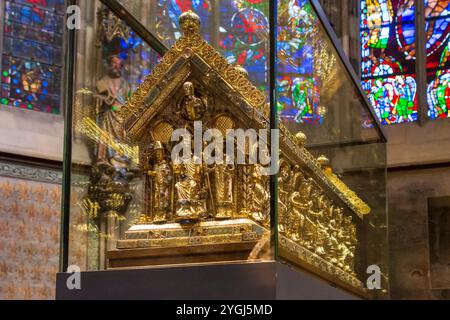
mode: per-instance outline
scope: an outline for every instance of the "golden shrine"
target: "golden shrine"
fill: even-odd
[[[202,121],[203,129],[218,129],[225,137],[227,130],[252,128],[270,130],[269,118],[269,106],[265,95],[250,83],[247,72],[242,67],[230,64],[199,35],[200,19],[193,12],[186,12],[179,17],[183,35],[163,57],[161,61],[131,97],[120,112],[127,135],[139,148],[139,162],[146,181],[143,201],[147,205],[137,224],[131,227],[117,243],[117,249],[107,252],[110,268],[196,262],[256,260],[273,254],[271,248],[269,177],[261,174],[261,165],[230,163],[207,165],[203,163],[174,163],[171,159],[174,143],[171,139],[177,128],[184,128],[194,136],[195,121]],[[350,287],[362,288],[362,283],[356,278],[355,262],[358,252],[358,226],[371,209],[333,173],[326,157],[315,158],[305,149],[306,137],[302,132],[294,135],[280,123],[280,154],[278,182],[279,193],[277,219],[278,242],[278,256],[326,277],[336,279]]]

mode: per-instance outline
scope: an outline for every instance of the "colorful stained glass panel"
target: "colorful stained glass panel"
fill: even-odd
[[[432,119],[446,118],[450,117],[450,113],[449,109],[450,105],[450,46],[449,42],[450,30],[450,1],[434,0],[425,0],[425,17],[426,21],[425,32],[426,38],[427,60],[426,64],[428,84],[427,88],[428,116]]]
[[[262,90],[267,90],[268,85],[268,73],[269,25],[268,18],[269,0],[220,0],[216,1],[206,0],[152,0],[155,16],[150,23],[150,28],[161,41],[170,47],[181,35],[177,20],[181,14],[189,10],[194,11],[200,18],[202,23],[201,30],[202,36],[222,54],[226,57],[229,63],[238,64],[246,68],[252,82]]]
[[[380,120],[384,124],[391,124],[416,121],[418,117],[417,112],[417,87],[415,76],[415,11],[414,0],[361,0],[361,28],[362,52],[361,67],[363,80],[362,85]]]
[[[5,18],[3,25],[3,45],[1,69],[1,87],[0,104],[5,105],[56,114],[60,114],[61,92],[61,77],[63,61],[63,55],[65,0],[9,0],[4,3]]]
[[[55,32],[62,33],[64,26],[64,17],[65,11],[64,9],[56,11],[54,5],[49,4],[47,5],[42,5],[46,1],[40,1],[42,6],[39,6],[33,4],[39,1],[18,1],[10,0],[5,2],[5,20],[12,21],[35,28],[44,32]],[[58,3],[64,4],[64,0],[59,0]]]
[[[62,65],[62,48],[48,46],[48,44],[42,43],[27,39],[21,39],[9,37],[5,37],[3,44],[3,54],[22,58],[40,62],[48,64]]]
[[[281,120],[288,123],[309,124],[319,124],[323,122],[323,115],[320,103],[320,93],[321,83],[319,66],[326,61],[316,61],[321,59],[319,47],[326,45],[320,43],[321,39],[317,37],[319,21],[308,0],[296,0],[294,1],[280,1],[279,6],[277,51],[278,55],[277,66],[278,77],[277,81],[278,109]]]
[[[191,10],[197,14],[200,18],[202,23],[201,32],[204,38],[209,41],[211,40],[213,32],[212,15],[213,14],[211,1],[207,0],[153,0],[152,3],[154,7],[155,22],[152,28],[160,40],[164,42],[167,46],[171,46],[181,35],[178,19],[180,15],[184,12]]]
[[[231,0],[220,0],[220,17],[219,40],[218,47],[222,54],[227,58],[228,62],[240,65],[246,68],[249,73],[250,80],[258,87],[262,90],[267,90],[268,76],[268,61],[267,61],[269,46],[268,35],[269,37],[269,28],[268,15],[269,5],[268,1],[254,0],[233,1]]]
[[[1,104],[32,110],[58,114],[60,109],[61,73],[61,68],[37,62],[30,61],[5,55],[3,55],[2,64],[2,74],[1,81],[2,85],[1,98]]]
[[[380,76],[380,77],[368,80],[363,80],[362,86],[368,95],[369,101],[376,106],[375,111],[378,117],[383,124],[388,124],[412,122],[417,120],[417,111],[416,106],[414,103],[417,89],[416,84],[415,75],[409,74],[403,74],[405,75],[389,76]]]

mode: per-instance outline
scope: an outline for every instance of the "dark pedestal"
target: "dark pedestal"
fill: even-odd
[[[186,246],[162,248],[141,248],[114,250],[107,252],[108,263],[110,269],[149,266],[158,266],[170,264],[175,264],[184,265],[190,263],[203,263],[229,261],[243,261],[247,260],[252,250],[256,245],[257,241],[249,241],[247,242],[215,244],[203,244],[192,246]]]
[[[150,300],[154,299],[163,300],[263,300],[286,299],[358,299],[358,298],[340,289],[333,287],[326,282],[302,271],[294,270],[277,262],[262,262],[260,263],[241,263],[164,267],[158,267],[141,269],[114,270],[94,272],[85,272],[81,274],[81,290],[69,290],[66,285],[68,274],[61,273],[57,275],[57,283],[56,298],[60,300],[65,299],[129,299]]]
[[[279,263],[277,263],[277,293],[276,298],[279,300],[360,300],[362,298],[336,287],[329,283],[305,271],[295,268],[295,269],[287,265]]]

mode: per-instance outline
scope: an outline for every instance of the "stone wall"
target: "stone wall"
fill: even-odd
[[[402,299],[448,299],[450,287],[449,270],[448,266],[434,266],[430,265],[429,214],[428,202],[429,198],[450,196],[450,130],[450,120],[445,120],[429,121],[422,125],[417,123],[396,125],[390,126],[385,128],[388,135],[388,165],[390,169],[388,176],[389,230],[391,283],[392,297]]]
[[[450,166],[427,169],[407,170],[391,170],[388,175],[389,221],[390,265],[391,288],[392,298],[397,299],[450,299],[450,281],[448,277],[450,265],[432,268],[430,261],[428,203],[429,198],[445,196],[450,196]],[[435,283],[441,283],[438,288]]]
[[[426,164],[443,163],[450,162],[450,119],[428,121],[423,126],[416,123],[395,125],[385,127],[388,137],[388,163],[389,167],[400,167]]]

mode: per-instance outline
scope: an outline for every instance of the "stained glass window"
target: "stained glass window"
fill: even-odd
[[[212,17],[213,10],[212,1],[206,0],[153,0],[152,4],[154,8],[155,20],[152,28],[160,40],[162,40],[167,46],[171,46],[181,35],[180,28],[178,24],[178,17],[184,12],[191,10],[198,14],[202,22],[201,32],[206,40],[211,41],[213,32]]]
[[[308,0],[297,0],[293,1],[280,1],[278,11],[278,42],[277,46],[278,58],[278,111],[282,121],[309,124],[323,123],[323,109],[320,105],[320,80],[318,67],[323,64],[314,62],[320,56],[318,43],[319,39],[315,36],[318,32],[319,22]]]
[[[60,114],[61,92],[61,76],[63,60],[63,39],[65,7],[65,0],[7,0],[2,3],[5,14],[3,32],[3,42],[1,68],[1,93],[0,100],[1,104],[27,109],[56,114]]]
[[[361,69],[362,73],[362,85],[382,124],[392,124],[416,121],[418,117],[417,108],[417,87],[415,73],[415,10],[414,0],[361,0],[361,25],[362,53]]]
[[[248,70],[251,81],[261,89],[267,90],[268,85],[268,75],[269,25],[268,16],[269,0],[219,0],[215,1],[209,0],[152,0],[152,4],[155,9],[155,17],[151,19],[149,28],[169,47],[181,36],[178,19],[181,13],[191,10],[200,16],[202,23],[201,32],[203,37],[220,51],[227,59],[231,63],[242,65]]]
[[[267,60],[269,47],[269,23],[268,18],[269,2],[265,0],[220,0],[220,7],[219,48],[223,55],[227,58],[228,62],[244,66],[249,73],[251,81],[262,90],[267,90],[268,76]]]
[[[426,22],[425,29],[427,56],[427,62],[426,62],[428,86],[427,87],[427,97],[429,110],[428,114],[431,119],[445,118],[450,117],[450,45],[449,41],[450,31],[450,1],[434,0],[425,0],[425,16]]]

